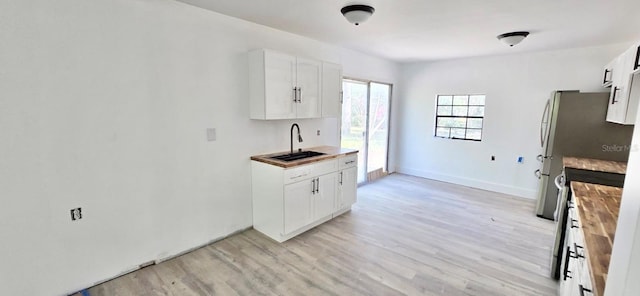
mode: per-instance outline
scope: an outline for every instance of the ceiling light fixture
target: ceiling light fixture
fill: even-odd
[[[373,14],[375,10],[373,7],[366,5],[349,5],[342,8],[341,12],[348,21],[356,26],[365,21]]]
[[[510,46],[511,47],[518,44],[527,37],[530,33],[526,31],[519,31],[515,32],[505,33],[497,36],[497,39]]]

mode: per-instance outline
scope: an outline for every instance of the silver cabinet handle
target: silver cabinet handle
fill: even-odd
[[[540,170],[541,169],[537,169],[534,173],[535,176],[539,179],[541,179],[542,174]]]
[[[315,194],[316,180],[317,179],[312,179],[312,194]]]
[[[316,180],[316,193],[319,193],[319,188],[320,180],[318,177]]]
[[[342,185],[343,185],[343,172],[340,172],[339,184]]]
[[[302,88],[300,87],[298,87],[298,103],[301,103],[302,93]]]
[[[298,92],[297,91],[297,87],[294,87],[293,90],[293,101],[294,103],[297,102],[297,96]]]
[[[345,162],[345,166],[347,164],[351,164],[355,162],[355,160],[353,160]]]

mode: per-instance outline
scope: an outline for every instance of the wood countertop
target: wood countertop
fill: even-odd
[[[565,156],[563,159],[563,164],[565,168],[570,168],[602,172],[622,174],[626,174],[626,170],[627,164],[624,162],[613,161],[596,159],[584,158]]]
[[[622,192],[622,188],[578,182],[571,182],[571,187],[580,220],[585,241],[585,254],[587,258],[591,273],[591,279],[595,294],[593,295],[603,295],[609,266],[620,206]]]
[[[288,151],[268,154],[262,155],[251,156],[251,160],[257,161],[281,167],[285,168],[289,168],[302,165],[316,162],[339,157],[345,155],[353,154],[358,153],[358,150],[337,147],[329,146],[321,146],[317,147],[314,147],[301,150],[304,151],[313,151],[318,152],[325,153],[325,155],[316,156],[289,162],[277,160],[269,157],[280,155],[287,154],[290,152]]]

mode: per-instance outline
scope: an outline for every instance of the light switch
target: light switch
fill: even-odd
[[[214,128],[207,128],[207,140],[210,141],[216,141],[216,129]]]

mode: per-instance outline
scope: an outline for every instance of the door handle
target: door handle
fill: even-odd
[[[576,224],[574,224],[574,222],[576,223],[579,221],[575,219],[571,219],[570,224],[570,228],[578,228],[580,227]]]
[[[315,194],[316,180],[317,179],[312,179],[312,194]]]
[[[319,194],[319,188],[320,180],[318,177],[316,180],[316,193]]]
[[[540,129],[540,133],[541,147],[544,147],[545,141],[545,139],[544,138],[546,133],[545,126],[547,124],[545,121],[545,117],[547,117],[547,118],[552,115],[547,112],[550,112],[550,108],[551,100],[547,100],[544,111],[542,116]]]
[[[610,104],[614,104],[618,102],[616,99],[616,96],[617,92],[621,89],[616,86],[615,88],[614,86],[613,94],[612,103]]]
[[[298,87],[298,103],[301,103],[302,93],[302,88],[300,87]]]
[[[634,71],[638,69],[639,67],[640,69],[640,47],[639,45],[636,52],[636,56],[634,66]]]
[[[568,278],[572,278],[571,273],[571,272],[569,269],[570,258],[569,254],[571,251],[570,252],[570,247],[567,247],[567,253],[565,257],[564,272],[563,271],[564,278],[562,279],[566,281]]]
[[[293,90],[293,102],[296,103],[297,101],[297,87],[294,87]]]
[[[540,170],[541,169],[537,169],[534,173],[535,176],[539,179],[541,179],[542,174]]]
[[[608,78],[607,77],[610,72],[611,74],[611,70],[607,69],[605,69],[603,81],[603,84],[607,84],[606,83],[610,81],[606,79]]]
[[[565,184],[565,178],[563,174],[561,174],[555,177],[554,182],[556,186],[559,190],[562,190]]]
[[[343,185],[343,172],[340,172],[339,184],[342,185]]]

